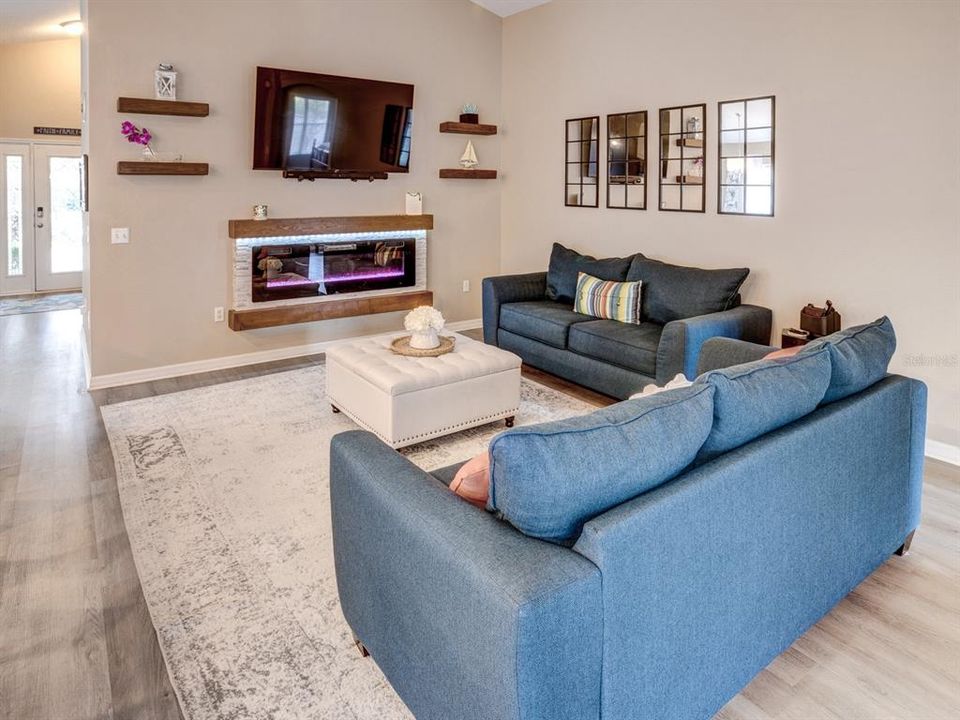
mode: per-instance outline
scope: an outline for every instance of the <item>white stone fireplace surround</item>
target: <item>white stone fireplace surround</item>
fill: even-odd
[[[248,237],[234,239],[233,276],[233,308],[237,310],[255,308],[265,308],[341,300],[362,296],[386,295],[427,289],[427,261],[426,229],[411,229],[413,230],[368,231],[352,233],[318,233],[303,235]],[[372,290],[363,292],[335,294],[324,296],[256,302],[252,301],[252,247],[264,245],[297,245],[323,243],[352,243],[360,241],[405,239],[413,237],[416,241],[416,282],[414,286],[395,289]]]

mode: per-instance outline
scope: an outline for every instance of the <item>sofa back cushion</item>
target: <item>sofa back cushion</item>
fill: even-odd
[[[604,280],[580,271],[578,278],[574,308],[575,312],[602,319],[607,319],[630,324],[641,324],[641,282],[621,282]]]
[[[643,281],[643,311],[645,319],[662,324],[677,320],[723,311],[738,306],[740,301],[739,289],[749,273],[749,268],[716,269],[712,270],[674,265],[654,260],[641,256],[635,256],[626,276],[627,281]]]
[[[552,249],[546,281],[546,298],[571,305],[575,300],[578,275],[583,272],[603,280],[623,281],[634,257],[620,258],[598,259],[588,255],[583,255],[558,243],[554,243]]]
[[[812,412],[822,400],[830,382],[831,372],[830,356],[825,348],[816,352],[777,359],[764,359],[709,372],[699,377],[693,386],[710,386],[715,387],[713,427],[698,455],[698,461],[706,461],[798,419]]]
[[[578,536],[585,521],[676,476],[693,461],[709,433],[713,416],[713,387],[702,385],[623,402],[583,416],[509,430],[495,437],[490,446],[491,477],[488,509],[495,511],[524,534],[555,542],[570,542]]]
[[[896,348],[896,336],[891,322],[888,317],[884,316],[869,324],[852,327],[810,342],[802,349],[801,354],[815,353],[824,348],[828,349],[832,365],[831,381],[822,402],[831,403],[858,392],[881,380],[886,374],[889,363]]]

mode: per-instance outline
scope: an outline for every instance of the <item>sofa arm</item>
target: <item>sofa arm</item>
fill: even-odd
[[[332,438],[330,484],[336,578],[342,609],[348,623],[416,717],[473,720],[535,718],[580,719],[599,718],[602,620],[599,571],[592,563],[571,550],[528,537],[451,493],[444,485],[366,431],[351,431]]]
[[[484,341],[488,344],[497,345],[497,334],[500,316],[500,306],[505,303],[544,299],[546,291],[546,272],[499,276],[484,278],[482,282],[482,310]]]
[[[703,343],[713,337],[726,337],[761,343],[769,342],[772,319],[772,311],[766,308],[752,305],[741,305],[729,310],[670,322],[665,325],[659,343],[656,365],[656,377],[658,385],[663,385],[680,372],[691,380],[697,376],[698,360]]]
[[[698,363],[697,374],[699,375],[709,371],[733,366],[761,359],[778,348],[751,342],[723,337],[716,337],[703,342]]]

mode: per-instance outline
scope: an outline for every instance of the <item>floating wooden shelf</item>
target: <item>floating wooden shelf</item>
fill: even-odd
[[[495,135],[499,131],[496,125],[453,122],[452,122],[441,122],[438,130],[443,133],[450,133],[476,135]]]
[[[439,169],[439,178],[456,179],[496,179],[497,175],[497,170],[476,169],[451,168],[449,169]]]
[[[676,139],[676,145],[681,147],[700,148],[704,148],[704,141],[701,139]]]
[[[377,232],[395,230],[433,230],[433,214],[421,215],[387,215],[298,218],[281,218],[258,221],[247,219],[233,219],[228,221],[228,234],[230,238],[250,238],[362,232],[366,231]]]
[[[277,307],[230,310],[228,314],[228,323],[230,328],[235,331],[249,330],[291,324],[407,310],[423,305],[433,305],[433,291],[417,291],[413,292],[362,297],[339,300],[331,300]]]
[[[702,185],[703,183],[703,178],[695,176],[676,176],[676,181],[681,184]]]
[[[162,100],[141,98],[118,97],[117,111],[127,113],[182,116],[205,117],[209,115],[209,107],[207,103],[170,100]]]
[[[117,165],[117,175],[158,175],[203,176],[208,175],[209,169],[208,163],[185,162],[159,162],[137,161],[119,161]]]

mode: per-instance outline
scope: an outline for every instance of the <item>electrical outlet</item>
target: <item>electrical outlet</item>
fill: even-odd
[[[111,244],[129,244],[129,228],[111,228]]]
[[[224,307],[219,306],[214,308],[214,322],[224,322]]]
[[[462,293],[466,293],[470,292],[470,281],[468,280],[463,280],[462,283]]]

